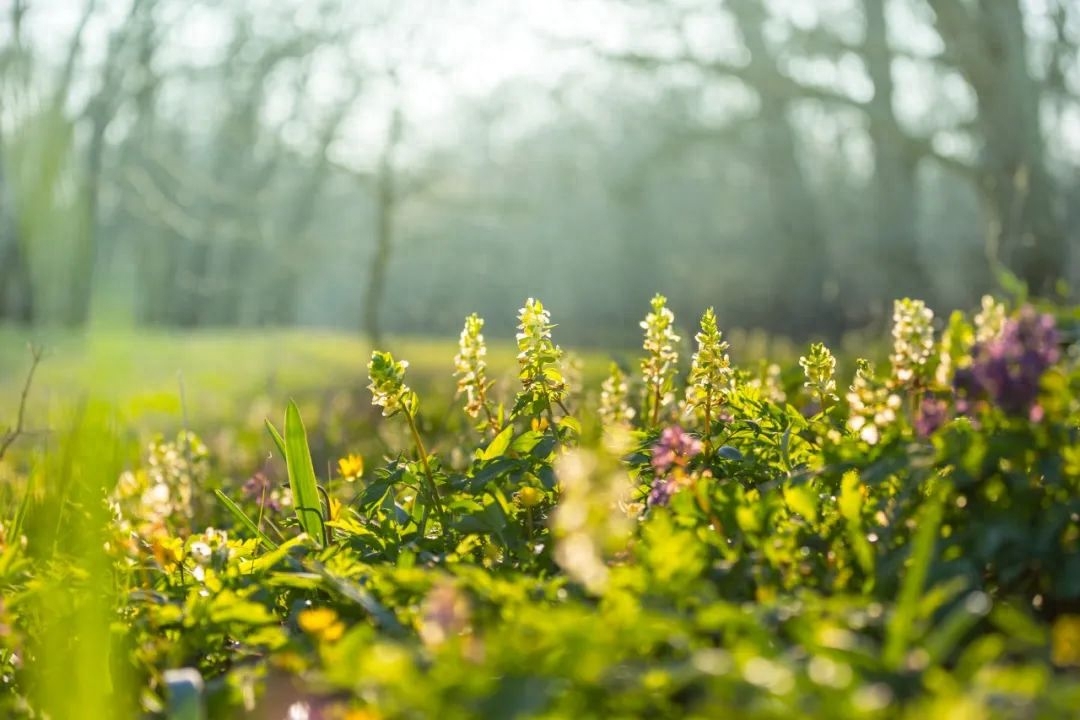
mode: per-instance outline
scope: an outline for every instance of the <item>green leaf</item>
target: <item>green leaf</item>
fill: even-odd
[[[934,551],[943,515],[943,501],[939,495],[929,500],[926,508],[919,521],[912,545],[909,563],[901,587],[895,610],[887,625],[883,659],[887,668],[901,670],[915,630],[914,626],[923,590],[934,555]]]
[[[560,428],[568,428],[574,435],[579,436],[582,434],[582,426],[580,421],[575,418],[570,416],[566,416],[560,420],[558,424]]]
[[[729,445],[724,445],[717,450],[717,454],[724,459],[734,461],[742,461],[744,458],[743,454],[736,448]]]
[[[792,486],[785,489],[784,496],[790,509],[802,516],[811,523],[816,523],[818,515],[817,500],[816,494],[809,488],[805,486]]]
[[[532,430],[528,430],[517,437],[511,445],[511,449],[515,452],[521,454],[529,454],[545,436],[543,433]]]
[[[269,419],[265,419],[265,425],[275,443],[276,446],[280,454],[283,458],[286,456],[286,451],[285,442],[281,435]]]
[[[237,521],[244,525],[268,550],[275,550],[278,546],[264,532],[260,530],[256,523],[249,518],[239,506],[219,489],[214,489],[215,494]]]
[[[488,446],[481,454],[480,459],[486,461],[502,456],[510,446],[513,436],[514,429],[512,425],[503,429],[491,442]]]
[[[284,445],[288,476],[298,519],[302,528],[318,545],[324,542],[324,530],[320,496],[318,490],[305,428],[295,402],[290,402],[286,412]]]

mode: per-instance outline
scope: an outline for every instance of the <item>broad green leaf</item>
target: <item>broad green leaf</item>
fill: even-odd
[[[481,454],[480,459],[486,461],[502,456],[510,446],[513,435],[514,426],[510,425],[503,429],[491,442],[488,446]]]
[[[284,444],[288,476],[298,519],[302,528],[318,545],[324,542],[324,532],[321,503],[306,433],[300,414],[295,402],[290,402],[286,414]]]
[[[569,428],[576,436],[580,436],[582,433],[582,426],[580,421],[573,417],[568,416],[561,419],[558,424],[561,427]]]

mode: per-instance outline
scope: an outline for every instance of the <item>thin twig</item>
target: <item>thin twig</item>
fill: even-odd
[[[24,434],[24,425],[27,402],[35,373],[43,357],[43,349],[32,345],[28,347],[31,354],[32,362],[22,389],[17,414],[15,427],[7,429],[0,438],[0,459],[2,459],[8,450],[19,437]]]

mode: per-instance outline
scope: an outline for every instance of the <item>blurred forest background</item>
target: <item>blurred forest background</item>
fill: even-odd
[[[368,334],[456,334],[463,316],[475,310],[488,318],[490,333],[509,333],[524,297],[540,296],[554,313],[562,340],[595,345],[635,344],[649,296],[661,290],[686,320],[715,304],[723,327],[761,328],[794,337],[833,334],[883,321],[897,295],[922,296],[940,311],[974,304],[1005,266],[1044,296],[1080,278],[1076,246],[1080,233],[1080,3],[1072,0],[17,0],[0,0],[0,323],[52,326],[222,327],[321,326]]]

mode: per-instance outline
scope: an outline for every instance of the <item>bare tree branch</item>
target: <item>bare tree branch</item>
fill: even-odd
[[[32,361],[22,389],[17,414],[15,426],[6,430],[0,437],[0,460],[4,457],[6,453],[18,438],[24,434],[24,426],[27,401],[35,373],[43,357],[43,351],[40,347],[30,346],[30,350]]]

